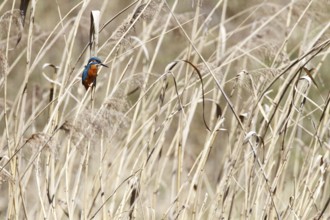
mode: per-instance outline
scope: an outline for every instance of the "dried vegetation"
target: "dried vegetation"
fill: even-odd
[[[215,0],[169,1],[161,0],[135,1],[126,6],[123,1],[68,1],[4,0],[0,6],[0,219],[229,219],[330,219],[330,213],[330,93],[329,89],[330,47],[330,2],[326,0],[264,1],[219,1]],[[96,89],[86,91],[81,84],[80,77],[86,61],[92,55],[98,55],[109,68],[100,68]],[[91,8],[100,10],[100,29],[89,24]],[[90,38],[92,49],[88,51]]]

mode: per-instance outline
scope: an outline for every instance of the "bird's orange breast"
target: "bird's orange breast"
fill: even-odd
[[[90,77],[94,77],[94,79],[97,75],[97,69],[98,71],[97,65],[91,65],[88,71],[88,76]]]

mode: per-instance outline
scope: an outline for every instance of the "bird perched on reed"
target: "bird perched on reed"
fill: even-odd
[[[97,57],[91,57],[88,61],[88,62],[83,71],[82,76],[82,83],[87,91],[88,89],[88,88],[92,86],[95,87],[96,85],[96,80],[98,69],[99,66],[101,65],[108,68],[108,66],[102,63],[100,59]]]

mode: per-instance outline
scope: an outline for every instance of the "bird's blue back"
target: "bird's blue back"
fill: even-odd
[[[88,75],[89,65],[90,64],[86,65],[83,71],[82,78],[82,83],[85,79],[86,81],[86,79]]]

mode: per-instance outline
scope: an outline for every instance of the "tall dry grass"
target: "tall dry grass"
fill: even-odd
[[[25,10],[17,0],[0,2],[0,133],[0,219],[271,219],[330,219],[330,175],[329,86],[330,2],[326,0],[258,1],[199,0],[185,1],[164,1],[160,0],[140,1],[29,1],[24,22],[22,14]],[[110,69],[100,68],[96,89],[85,91],[80,79],[85,63],[91,55],[98,55]],[[100,25],[91,30],[91,10],[100,10]],[[89,50],[89,38],[93,41]]]

